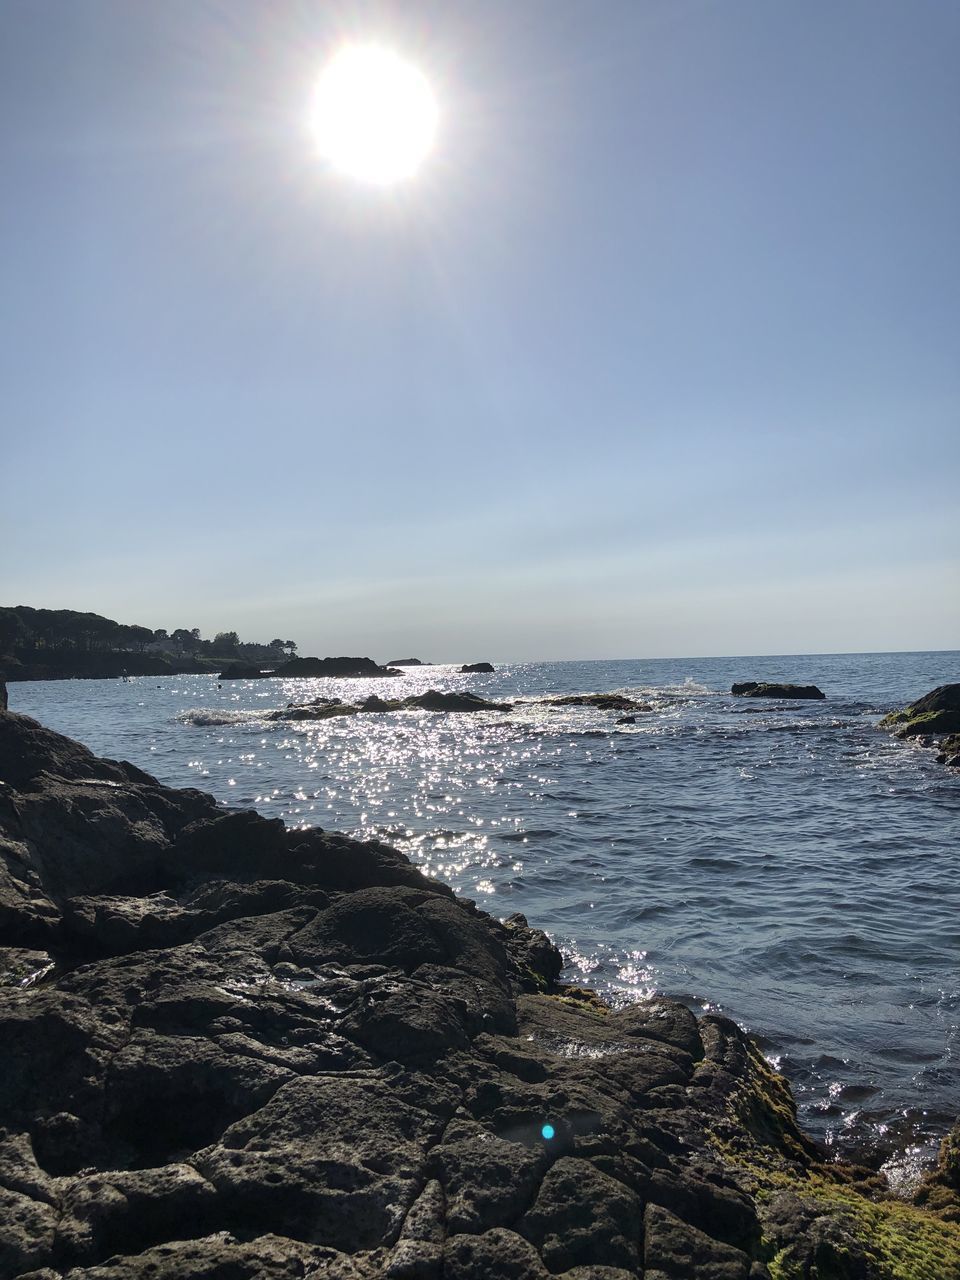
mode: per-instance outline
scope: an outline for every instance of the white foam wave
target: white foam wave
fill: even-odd
[[[175,720],[181,723],[190,724],[200,727],[247,723],[263,718],[261,713],[250,711],[207,709],[194,709],[184,710],[175,716]]]
[[[639,685],[620,688],[617,692],[636,699],[654,700],[658,698],[681,699],[719,696],[719,691],[688,676],[682,683],[667,685]]]

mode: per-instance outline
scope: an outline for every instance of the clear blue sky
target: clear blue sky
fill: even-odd
[[[470,0],[386,5],[290,0],[5,0],[1,12],[3,502],[0,506],[0,603],[91,609],[130,623],[297,638],[302,651],[452,659],[678,655],[954,647],[960,642],[957,493],[960,474],[960,4],[927,0],[750,0]],[[438,150],[402,190],[366,189],[324,170],[303,127],[312,84],[324,57],[345,35],[389,42],[418,63],[437,89],[442,121]]]

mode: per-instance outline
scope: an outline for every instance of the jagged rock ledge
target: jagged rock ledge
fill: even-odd
[[[960,1276],[957,1142],[946,1146],[942,1172],[923,1189],[927,1209],[887,1199],[842,1166],[823,1166],[797,1126],[789,1089],[735,1024],[662,999],[613,1012],[583,992],[557,984],[562,959],[546,937],[517,915],[502,925],[419,872],[396,850],[222,808],[201,792],[171,790],[132,765],[104,760],[23,716],[1,712],[0,722],[0,1145],[0,1275],[27,1280],[304,1280],[550,1280],[762,1280],[829,1275],[864,1280]]]

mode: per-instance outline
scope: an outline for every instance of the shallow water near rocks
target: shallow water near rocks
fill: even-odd
[[[464,675],[451,666],[412,668],[396,679],[219,682],[209,676],[11,684],[9,705],[111,757],[128,759],[172,785],[201,787],[229,805],[252,806],[293,826],[318,826],[386,840],[499,918],[518,910],[551,934],[567,956],[566,979],[597,987],[616,1002],[661,992],[731,1016],[758,1036],[768,1057],[791,1078],[806,1129],[840,1153],[887,1160],[892,1182],[906,1189],[960,1109],[960,880],[960,774],[936,764],[933,753],[898,741],[874,727],[880,715],[960,676],[960,653],[922,653],[503,665],[492,675]],[[513,711],[460,714],[401,712],[310,722],[267,722],[263,713],[316,697],[406,696],[432,687],[516,702]],[[618,713],[537,704],[543,695],[620,691],[652,706],[631,724],[617,725]],[[828,696],[822,703],[733,698],[727,691],[735,680],[816,682]]]

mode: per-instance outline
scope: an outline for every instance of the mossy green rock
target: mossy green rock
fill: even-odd
[[[960,734],[960,683],[941,685],[902,710],[891,713],[880,721],[880,728],[894,729],[900,738]]]

